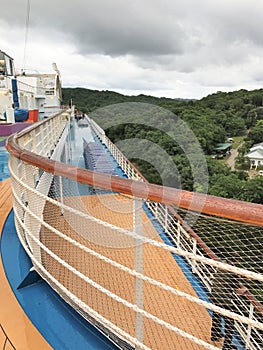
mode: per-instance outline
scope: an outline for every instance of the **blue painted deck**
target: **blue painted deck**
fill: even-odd
[[[103,335],[93,326],[82,317],[69,305],[42,279],[35,273],[29,272],[32,266],[31,261],[25,252],[18,238],[14,222],[13,210],[9,215],[5,223],[1,239],[1,254],[5,271],[11,287],[20,304],[29,318],[51,346],[57,350],[84,350],[88,349],[101,350],[114,350],[119,349],[108,338]],[[0,147],[0,181],[9,177],[9,173],[8,164],[9,154],[4,147]],[[74,142],[72,165],[84,166],[84,161],[82,156],[82,142],[80,147],[79,142]],[[79,140],[79,134],[85,133],[84,129],[78,129],[75,141]],[[24,283],[24,287],[21,287],[21,283]]]
[[[5,271],[12,289],[22,307],[35,326],[54,349],[59,350],[84,350],[88,349],[101,350],[112,350],[119,349],[104,336],[94,327],[80,316],[74,309],[61,299],[57,293],[44,281],[40,278],[36,279],[34,283],[28,285],[22,288],[18,288],[28,274],[32,264],[21,244],[16,233],[14,222],[13,210],[7,218],[2,235],[1,244],[1,254]]]

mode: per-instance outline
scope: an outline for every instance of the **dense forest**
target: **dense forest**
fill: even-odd
[[[68,104],[72,102],[80,111],[88,114],[101,125],[109,137],[138,168],[150,182],[195,191],[209,193],[213,195],[244,200],[263,204],[263,177],[255,174],[252,178],[248,173],[249,167],[248,159],[244,156],[252,145],[263,141],[263,89],[250,91],[242,90],[231,92],[217,92],[199,100],[188,100],[164,98],[158,98],[144,95],[134,96],[127,96],[111,91],[100,91],[81,88],[63,88],[63,103]],[[224,143],[229,137],[239,141],[240,145],[235,170],[231,171],[225,160],[214,159],[215,146],[219,143]]]

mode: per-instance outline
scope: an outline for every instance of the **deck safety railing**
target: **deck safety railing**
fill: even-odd
[[[48,119],[8,139],[7,148],[11,155],[9,165],[11,174],[15,219],[17,233],[37,272],[71,305],[123,349],[220,349],[223,343],[210,341],[211,311],[220,313],[235,320],[238,333],[234,341],[243,349],[260,349],[263,342],[263,308],[261,304],[263,275],[261,266],[251,266],[245,250],[240,266],[234,266],[223,260],[238,248],[236,238],[241,231],[243,237],[249,236],[253,242],[252,263],[256,260],[255,249],[260,250],[263,229],[262,206],[254,204],[212,197],[149,184],[109,139],[95,122],[90,120],[93,131],[108,148],[129,179],[122,178],[75,167],[66,164],[70,150],[67,141],[70,125],[70,110]],[[247,290],[244,296],[235,295],[235,307],[230,309],[211,303],[209,297],[211,282],[216,270],[230,271],[245,282]],[[194,209],[199,197],[204,203],[202,213],[197,214]],[[228,230],[226,241],[216,239],[217,232],[222,239],[222,232]],[[222,242],[221,251],[217,250]]]

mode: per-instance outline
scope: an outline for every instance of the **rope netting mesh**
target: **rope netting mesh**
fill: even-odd
[[[201,250],[203,254],[210,257],[215,254],[219,261],[224,262],[235,267],[256,273],[261,277],[263,273],[263,252],[262,248],[263,244],[263,227],[224,219],[191,212],[175,208],[190,229],[206,244],[209,249]],[[262,323],[263,321],[263,285],[262,278],[254,278],[218,268],[214,271],[211,271],[211,279],[208,285],[210,301],[216,305],[227,310],[255,319]],[[225,327],[221,327],[221,322],[220,313],[214,313],[213,319],[212,338],[217,339],[225,337],[224,346],[224,350],[231,342],[234,326],[233,322],[231,318],[224,318]],[[243,348],[257,349],[261,349],[263,345],[263,334],[262,330],[246,328],[241,324],[237,323],[237,329],[247,335],[247,342]]]
[[[191,227],[196,234],[202,239],[219,258],[224,259],[230,258],[234,255],[239,259],[239,265],[245,268],[251,269],[256,272],[261,273],[263,272],[263,268],[262,264],[263,256],[262,243],[263,245],[263,227],[248,224],[204,215],[187,212],[180,209],[179,214]]]
[[[179,222],[165,206],[84,184],[62,177],[52,175],[12,158],[10,162],[14,195],[14,207],[18,232],[29,252],[39,273],[71,304],[89,320],[91,316],[103,330],[117,334],[123,342],[121,347],[128,348],[128,343],[139,348],[160,349],[212,349],[221,348],[228,338],[227,331],[231,333],[231,342],[241,348],[260,349],[262,344],[263,322],[260,303],[262,299],[262,260],[261,256],[262,228],[191,213],[180,212],[182,218],[191,226],[190,231],[183,222]],[[209,249],[204,249],[193,237],[191,229],[200,237]],[[214,314],[214,326],[211,340],[212,310]],[[212,252],[216,254],[221,264],[211,258]],[[218,325],[224,315],[225,327]],[[232,338],[233,322],[236,328]]]
[[[11,156],[10,161],[16,228],[21,241],[39,274],[69,303],[81,314],[114,340],[121,348],[193,350],[206,349],[242,349],[259,350],[263,348],[263,270],[262,259],[263,227],[223,219],[192,212],[107,190],[89,185],[76,181],[68,178],[51,174]],[[62,121],[54,119],[40,126],[39,132],[28,133],[19,139],[20,146],[51,157],[67,158],[68,149],[56,144],[57,139],[64,141],[60,136],[68,119],[63,117]],[[127,176],[134,178],[137,172],[111,144],[113,153],[119,157]]]
[[[88,285],[86,281],[64,267],[58,269],[54,260],[43,254],[45,265],[50,264],[51,273],[58,280],[64,279],[66,288],[73,290],[90,307],[129,334],[137,339],[136,326],[137,320],[135,310],[130,306],[138,304],[142,298],[143,312],[154,316],[172,326],[167,328],[142,314],[143,319],[140,331],[143,335],[142,342],[151,348],[172,348],[173,344],[180,343],[181,348],[199,348],[195,344],[168,328],[175,327],[196,337],[200,337],[199,332],[203,333],[202,339],[208,340],[201,325],[210,321],[209,316],[203,307],[189,302],[188,308],[192,315],[191,319],[185,317],[181,302],[181,297],[147,281],[143,281],[140,291],[136,291],[136,276],[128,271],[91,255],[82,248],[75,246],[59,239],[46,228],[43,234],[43,243],[82,274],[117,296],[123,300],[121,302],[92,286]],[[52,224],[56,228],[83,245],[109,259],[131,270],[137,270],[151,279],[155,280],[191,295],[196,296],[194,291],[187,281],[184,275],[177,266],[170,252],[146,243],[136,241],[133,234],[133,207],[132,198],[110,193],[103,193],[99,190],[99,194],[80,197],[64,196],[64,204],[71,207],[114,226],[104,225],[85,216],[81,217],[65,208],[59,221],[56,218],[54,206],[49,204],[45,209],[44,220]],[[142,235],[155,241],[162,242],[145,212],[142,215]],[[128,231],[127,232],[116,229],[117,226]],[[193,334],[189,332],[191,324]],[[126,302],[132,304],[127,306]]]

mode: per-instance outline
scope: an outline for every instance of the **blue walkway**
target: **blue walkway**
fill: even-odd
[[[1,252],[3,263],[10,285],[20,304],[32,322],[52,347],[57,350],[85,350],[89,349],[100,350],[113,350],[118,348],[89,323],[85,320],[71,307],[44,281],[35,274],[29,271],[32,266],[31,262],[24,250],[17,236],[14,223],[13,210],[6,221],[2,235],[1,244]],[[24,280],[24,287],[21,286]]]
[[[19,241],[14,223],[14,215],[12,210],[5,223],[0,243],[1,255],[5,271],[11,287],[20,304],[31,321],[52,347],[57,350],[114,350],[119,349],[112,342],[82,317],[70,306],[41,278],[34,272],[30,272],[32,264]],[[84,161],[82,155],[82,137],[81,144],[78,142],[80,133],[87,136],[87,130],[77,128],[77,134],[74,134],[76,130],[71,130],[71,137],[73,138],[72,159],[72,164],[84,167]],[[0,181],[9,177],[8,161],[9,155],[4,147],[0,147]],[[89,132],[88,137],[93,138]]]

